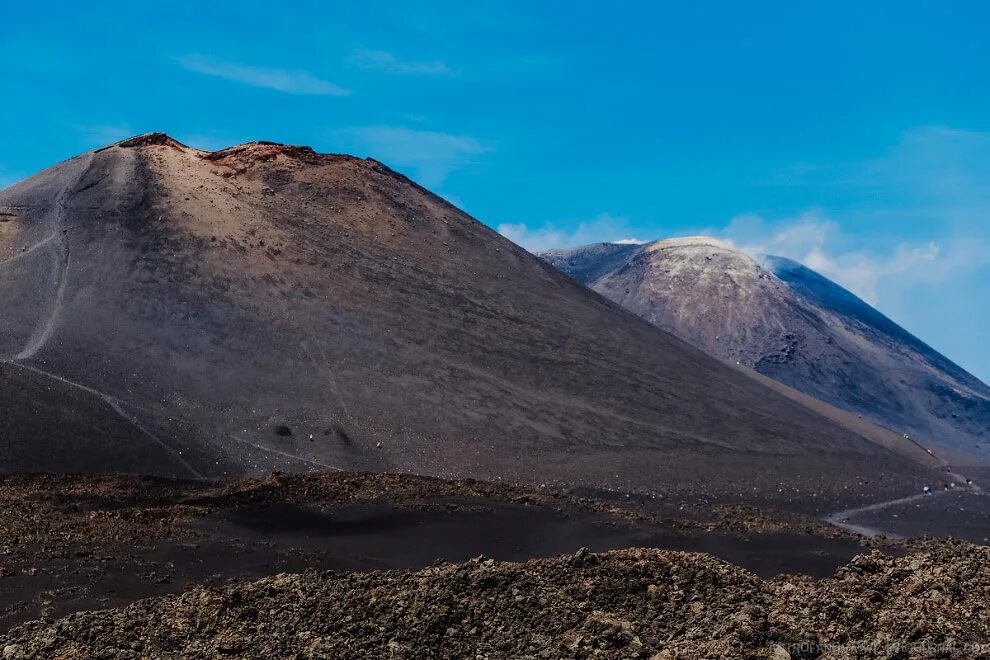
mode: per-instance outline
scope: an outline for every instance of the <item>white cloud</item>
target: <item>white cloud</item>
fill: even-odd
[[[939,264],[940,254],[940,247],[932,241],[918,245],[900,244],[887,254],[878,254],[867,252],[853,252],[832,254],[823,249],[811,250],[803,260],[806,266],[841,284],[871,304],[876,306],[880,301],[880,290],[890,279],[908,276],[917,269],[924,269],[929,273]]]
[[[497,226],[497,231],[511,241],[533,252],[559,247],[565,247],[566,235],[560,231],[546,226],[531,231],[525,223],[504,223]]]
[[[628,244],[640,244],[644,242],[634,238],[616,238],[629,235],[629,224],[627,218],[615,217],[605,212],[590,220],[581,222],[572,230],[562,230],[551,224],[532,229],[524,223],[505,223],[498,226],[497,231],[505,237],[532,252],[538,252],[554,248],[576,247],[593,243],[608,242]]]
[[[614,244],[627,245],[642,245],[646,243],[646,241],[635,238],[626,238],[610,241],[610,242]]]
[[[990,254],[984,248],[982,241],[964,241],[899,243],[881,251],[853,247],[855,239],[844,232],[838,223],[817,210],[810,210],[797,216],[771,223],[754,214],[736,217],[720,234],[738,249],[754,256],[768,254],[787,257],[799,262],[845,287],[873,305],[881,304],[884,291],[902,291],[913,283],[947,282],[964,274],[990,265]]]
[[[363,49],[358,49],[351,54],[348,60],[351,65],[359,68],[379,70],[392,74],[403,75],[420,75],[449,76],[455,74],[443,60],[421,61],[407,61],[401,60],[391,53],[383,50]]]
[[[248,66],[221,61],[200,55],[187,55],[174,58],[179,64],[188,70],[201,74],[238,82],[249,85],[292,94],[342,96],[349,95],[350,91],[335,84],[314,76],[308,72],[255,66]]]
[[[403,126],[367,126],[347,129],[335,132],[336,137],[352,144],[372,157],[398,169],[409,169],[414,180],[426,187],[440,185],[449,174],[470,164],[477,156],[494,150],[492,146],[471,136],[413,129]]]

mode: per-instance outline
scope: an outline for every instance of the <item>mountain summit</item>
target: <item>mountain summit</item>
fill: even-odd
[[[357,469],[668,490],[687,489],[735,497],[742,491],[787,501],[795,489],[851,498],[868,490],[916,488],[921,481],[917,449],[885,434],[824,417],[790,394],[775,391],[606,301],[426,190],[374,160],[318,153],[308,148],[257,141],[210,153],[189,148],[162,134],[148,134],[75,157],[0,192],[0,282],[4,313],[0,318],[0,463],[5,471],[133,472],[192,477],[219,477],[282,471]]]
[[[545,260],[611,300],[712,355],[749,367],[782,383],[916,439],[954,461],[980,461],[990,460],[990,388],[848,291],[802,265],[782,257],[764,256],[759,262],[717,240],[705,236],[656,241],[642,246],[599,244],[568,250],[552,250],[541,255]]]

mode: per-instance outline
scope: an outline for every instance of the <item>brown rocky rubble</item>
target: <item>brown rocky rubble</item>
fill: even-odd
[[[439,564],[421,571],[288,574],[217,588],[196,588],[176,597],[144,600],[122,609],[80,613],[52,623],[34,622],[13,630],[1,641],[4,657],[260,657],[698,658],[989,657],[990,549],[961,544],[948,544],[926,552],[892,559],[878,552],[860,556],[826,580],[786,575],[767,581],[708,555],[633,549],[595,555],[583,550],[569,556],[512,564],[478,558],[465,564]]]

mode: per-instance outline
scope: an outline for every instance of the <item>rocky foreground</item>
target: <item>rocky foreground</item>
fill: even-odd
[[[51,623],[35,622],[16,628],[0,641],[4,658],[274,657],[685,658],[990,657],[990,601],[990,549],[956,543],[895,559],[876,552],[858,557],[826,581],[788,575],[764,582],[749,572],[706,555],[649,550],[624,550],[595,555],[582,550],[574,555],[522,563],[498,563],[481,557],[465,564],[439,564],[424,570],[284,575],[218,588],[197,588],[177,596],[144,600],[122,609],[79,613]]]

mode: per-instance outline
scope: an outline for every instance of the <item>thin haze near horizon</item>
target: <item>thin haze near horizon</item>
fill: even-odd
[[[990,381],[990,304],[990,41],[983,38],[990,8],[977,2],[857,3],[802,2],[738,3],[568,3],[566,9],[546,3],[315,3],[172,3],[161,8],[114,1],[96,6],[50,2],[43,16],[23,2],[0,5],[0,65],[9,95],[0,116],[0,186],[6,186],[66,157],[141,132],[164,131],[193,146],[214,149],[260,138],[379,158],[531,250],[706,233],[751,252],[767,252],[797,259],[846,286],[985,381]]]

